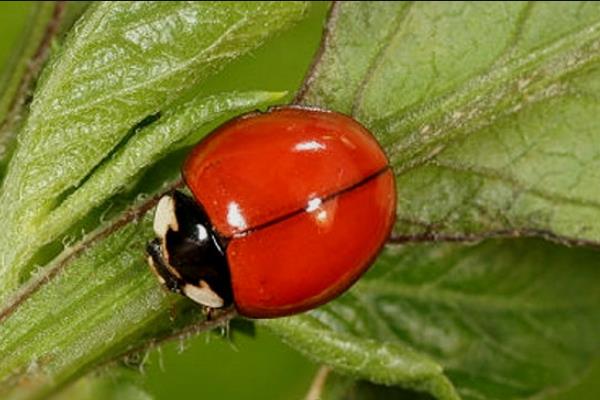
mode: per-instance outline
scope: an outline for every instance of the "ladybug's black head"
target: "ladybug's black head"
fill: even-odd
[[[219,308],[232,304],[232,294],[229,269],[226,258],[224,245],[215,232],[204,210],[190,197],[178,191],[174,191],[160,198],[157,206],[153,225],[157,238],[148,244],[147,250],[149,264],[163,285],[173,292],[182,294],[203,305],[213,308]]]

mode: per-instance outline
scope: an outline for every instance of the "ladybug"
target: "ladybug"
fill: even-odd
[[[196,145],[187,158],[182,169],[183,178],[192,196],[176,191],[164,195],[157,204],[153,226],[157,238],[147,246],[149,264],[162,284],[169,290],[181,294],[206,307],[219,308],[234,305],[240,315],[252,318],[270,318],[290,315],[314,308],[338,296],[352,285],[370,266],[389,236],[395,219],[396,195],[394,176],[384,153],[370,132],[352,118],[339,113],[304,107],[288,106],[247,114],[225,123]]]

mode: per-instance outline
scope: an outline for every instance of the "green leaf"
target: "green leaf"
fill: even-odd
[[[320,53],[297,99],[301,103],[335,109],[352,115],[371,129],[385,148],[396,173],[399,203],[395,236],[399,242],[448,240],[469,241],[492,236],[534,235],[575,244],[597,244],[600,237],[598,192],[594,171],[600,150],[596,143],[600,105],[596,96],[600,54],[600,6],[586,3],[475,3],[341,2],[333,7]],[[372,271],[345,297],[319,310],[300,317],[265,323],[293,346],[316,360],[353,377],[420,390],[444,400],[455,395],[439,387],[448,378],[463,398],[484,399],[525,398],[542,395],[578,380],[598,352],[600,328],[600,293],[595,287],[598,256],[591,251],[566,249],[534,241],[512,242],[490,242],[468,248],[452,245],[411,246],[400,250],[388,249]],[[404,360],[406,352],[430,367],[428,379],[417,380],[403,362],[393,366],[374,352],[358,351],[366,343],[383,351],[398,345],[397,360]],[[306,338],[306,329],[312,329],[312,338]]]
[[[434,398],[426,394],[418,393],[403,389],[397,386],[391,386],[377,385],[367,381],[357,381],[347,376],[334,373],[324,367],[319,372],[315,378],[309,394],[305,400],[338,400],[349,399],[372,400],[386,399],[403,400],[430,400]]]
[[[350,292],[326,306],[301,316],[263,322],[286,342],[313,359],[353,377],[387,385],[400,385],[429,393],[439,399],[457,399],[449,380],[464,399],[507,399],[528,398],[567,386],[582,375],[600,348],[600,292],[597,287],[600,271],[597,267],[600,255],[594,251],[570,249],[540,241],[521,240],[517,241],[489,241],[476,246],[446,245],[416,245],[388,248],[370,272],[360,280]]]
[[[0,337],[0,398],[44,398],[69,382],[101,364],[109,362],[125,352],[136,353],[154,342],[181,332],[194,332],[193,322],[202,322],[204,318],[197,306],[182,297],[166,293],[149,269],[141,252],[152,237],[152,214],[142,217],[130,214],[97,235],[106,240],[76,246],[54,262],[27,286],[0,314],[2,333]],[[217,315],[216,321],[200,326],[204,329],[223,324]]]
[[[397,385],[401,384],[408,388],[431,393],[441,399],[458,399],[452,385],[443,374],[442,367],[426,356],[422,355],[400,342],[385,342],[363,335],[353,335],[347,332],[336,330],[319,319],[307,317],[295,317],[278,319],[266,322],[285,341],[306,355],[343,373],[387,385]],[[349,319],[349,324],[358,319],[356,315],[346,315]]]
[[[19,41],[12,46],[12,53],[6,63],[2,62],[0,69],[0,182],[5,172],[6,165],[14,149],[18,130],[24,116],[30,93],[43,66],[50,52],[51,47],[73,24],[87,6],[87,2],[73,2],[66,4],[62,2],[46,1],[33,3],[28,8],[29,14]],[[14,15],[19,16],[11,8],[6,11],[14,20]],[[23,9],[23,4],[17,4],[17,9]]]
[[[136,131],[123,146],[117,148],[109,157],[96,167],[92,174],[88,177],[43,220],[38,223],[36,233],[29,237],[28,244],[31,248],[39,248],[57,239],[70,227],[83,218],[95,208],[101,205],[113,195],[123,190],[140,176],[143,171],[157,162],[167,154],[188,141],[197,142],[199,137],[208,131],[207,127],[226,116],[258,108],[267,104],[272,104],[283,97],[286,93],[254,92],[246,93],[225,93],[207,97],[197,96],[182,104],[165,110],[157,121]]]
[[[377,3],[349,2],[334,6],[322,54],[310,74],[300,100],[304,103],[317,105],[352,114],[372,130],[386,149],[396,172],[399,197],[396,233],[401,239],[426,238],[474,239],[489,236],[537,235],[574,243],[600,243],[600,224],[599,181],[600,131],[598,91],[600,87],[600,4],[579,2],[555,4],[534,2],[454,3]]]
[[[60,211],[64,200],[71,197],[107,160],[110,155],[128,144],[138,125],[148,117],[163,112],[197,91],[199,85],[233,59],[260,45],[266,38],[288,26],[304,14],[307,4],[300,2],[226,3],[217,5],[201,2],[105,2],[91,5],[43,74],[30,109],[30,115],[19,137],[19,145],[9,167],[0,196],[0,220],[4,221],[0,239],[0,298],[4,297],[19,284],[19,277],[40,245],[58,236],[39,238],[41,224],[55,212],[68,214],[67,210]],[[70,221],[60,222],[62,231],[67,230]]]

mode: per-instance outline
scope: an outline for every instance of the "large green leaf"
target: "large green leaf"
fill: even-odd
[[[595,91],[600,81],[600,6],[586,3],[470,3],[342,2],[333,7],[321,49],[297,99],[301,103],[334,109],[353,115],[373,131],[385,148],[396,173],[399,203],[395,237],[399,242],[452,240],[470,241],[489,237],[535,235],[575,244],[597,244],[600,236],[597,175],[593,171],[600,154],[600,127],[596,115],[600,110]],[[381,384],[413,388],[440,398],[506,399],[542,396],[578,381],[600,348],[600,303],[598,254],[588,251],[523,240],[512,242],[489,242],[473,247],[434,244],[387,250],[370,275],[362,279],[348,295],[326,307],[300,317],[265,322],[295,348],[342,373]]]
[[[399,385],[427,392],[441,399],[457,399],[449,380],[464,399],[507,399],[526,398],[566,386],[583,374],[600,347],[600,291],[598,287],[600,254],[594,251],[576,250],[532,239],[516,241],[488,241],[477,246],[452,245],[415,245],[388,248],[370,272],[346,295],[324,307],[305,315],[264,322],[288,343],[314,359],[352,376],[387,385]]]
[[[135,141],[136,126],[149,117],[157,115],[196,90],[199,85],[231,60],[258,46],[269,36],[298,20],[306,11],[306,4],[301,2],[278,3],[274,2],[213,4],[204,2],[107,2],[92,4],[43,75],[31,105],[29,117],[19,137],[19,145],[11,161],[0,196],[0,220],[4,221],[0,239],[0,299],[18,285],[20,274],[40,246],[56,238],[70,226],[70,220],[59,221],[62,226],[40,239],[41,224],[55,213],[70,214],[75,210],[61,210],[64,201],[71,198],[78,190],[121,146],[131,145],[131,152],[144,151],[127,142]],[[94,197],[109,196],[115,188],[111,186],[108,190],[98,188]]]
[[[310,76],[300,101],[350,113],[372,129],[386,149],[397,174],[399,198],[396,232],[403,240],[407,237],[465,239],[497,235],[541,235],[575,243],[600,242],[600,184],[600,129],[598,91],[600,87],[600,4],[579,2],[560,3],[536,2],[371,3],[349,2],[339,4],[333,11],[323,52]]]

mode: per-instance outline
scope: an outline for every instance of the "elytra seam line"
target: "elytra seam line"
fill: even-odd
[[[245,236],[252,233],[266,228],[293,217],[300,214],[306,210],[306,208],[300,208],[282,215],[274,219],[247,229],[224,238],[225,240],[229,240]],[[353,184],[341,189],[336,192],[326,195],[321,198],[322,203],[324,203],[360,187],[375,179],[387,171],[391,167],[387,165],[381,169],[361,180]]]

